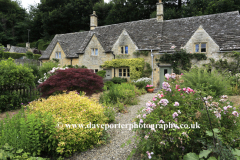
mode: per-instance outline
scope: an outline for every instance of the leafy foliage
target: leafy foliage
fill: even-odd
[[[3,148],[0,148],[0,159],[4,160],[11,159],[18,159],[25,160],[32,159],[45,160],[48,158],[34,157],[30,156],[30,153],[23,152],[23,149],[18,149],[14,148],[8,144],[6,142],[6,144],[1,147]]]
[[[206,95],[217,96],[219,96],[225,94],[229,94],[230,92],[231,87],[230,85],[230,81],[224,77],[221,73],[218,73],[218,71],[214,70],[209,73],[207,69],[201,68],[193,68],[188,72],[185,71],[182,77],[184,81],[183,84],[184,87],[188,87],[195,88],[195,89],[203,91]]]
[[[29,59],[33,59],[33,53],[29,51],[26,52],[26,57]]]
[[[68,156],[77,151],[83,151],[89,148],[91,148],[96,144],[101,144],[104,142],[99,140],[102,135],[104,128],[96,127],[96,124],[106,124],[107,118],[104,114],[104,108],[97,102],[90,99],[84,95],[80,96],[79,94],[74,91],[62,94],[54,96],[50,96],[48,99],[44,99],[30,103],[28,106],[32,114],[33,113],[37,113],[39,112],[43,114],[47,113],[51,113],[53,117],[58,123],[54,128],[56,132],[53,132],[51,137],[58,143],[55,151],[65,156]],[[83,124],[85,127],[80,127],[78,126],[74,129],[72,124]],[[92,126],[89,129],[87,126],[88,125]],[[65,124],[69,124],[71,126],[66,126]]]
[[[53,69],[51,68],[58,67],[58,63],[53,61],[46,61],[48,62],[44,62],[40,68],[39,70],[41,74],[41,77],[45,76],[44,75],[44,73],[46,73],[50,71],[51,70]]]
[[[0,110],[4,111],[7,110],[15,109],[15,107],[19,107],[22,102],[24,101],[22,97],[19,94],[17,90],[13,90],[13,87],[19,87],[28,88],[32,86],[34,86],[34,81],[35,79],[31,69],[27,67],[21,65],[17,65],[15,64],[13,59],[9,58],[8,60],[4,60],[0,61],[0,84],[1,88],[0,101]]]
[[[127,80],[126,78],[117,77],[113,77],[111,80],[111,82],[113,82],[115,84],[120,84],[128,81]]]
[[[114,82],[112,81],[108,81],[104,83],[104,88],[105,86],[107,91],[108,90],[114,85]]]
[[[221,132],[222,142],[226,145],[233,148],[238,146],[238,142],[239,122],[238,113],[227,98],[227,96],[222,96],[220,101],[218,97],[202,97],[200,92],[198,92],[190,88],[184,88],[178,80],[171,79],[163,83],[163,89],[159,93],[155,95],[151,101],[147,102],[146,107],[140,110],[139,114],[135,120],[139,127],[135,129],[137,131],[139,139],[137,139],[138,145],[137,149],[132,150],[137,151],[141,153],[143,159],[149,158],[149,153],[153,152],[152,159],[182,159],[184,155],[190,152],[200,153],[204,147],[205,151],[207,144],[212,144],[212,137],[206,136],[206,131],[216,128]],[[149,126],[140,128],[141,127],[138,125]],[[191,158],[196,157],[193,153]],[[233,140],[237,141],[234,145]],[[211,120],[211,123],[208,121]]]
[[[102,91],[103,85],[103,81],[101,77],[92,72],[92,70],[79,68],[80,69],[70,68],[69,69],[61,70],[57,70],[55,75],[54,75],[50,77],[44,82],[39,85],[38,88],[41,88],[42,96],[44,97],[49,96],[53,94],[61,93],[66,90],[71,91],[75,90],[79,92],[82,91],[86,92],[87,95],[90,95],[99,91]]]
[[[25,113],[23,109],[21,111],[11,118],[10,119],[9,114],[6,119],[2,120],[0,123],[0,146],[2,146],[6,144],[7,143],[17,149],[21,149],[25,152],[29,152],[31,156],[36,156],[44,153],[49,153],[49,155],[53,155],[57,146],[58,141],[53,139],[52,134],[54,136],[56,123],[51,115],[47,113],[39,113],[31,114]]]
[[[184,50],[178,50],[173,53],[174,54],[169,54],[165,53],[163,56],[158,59],[155,60],[158,61],[165,63],[170,63],[173,67],[173,69],[176,74],[180,74],[182,69],[188,71],[191,67],[191,59],[204,60],[206,60],[207,59],[206,54],[200,53],[193,53],[195,54],[188,53]]]
[[[105,77],[106,71],[104,70],[100,70],[102,71],[98,71],[96,74],[103,78]]]
[[[4,52],[0,53],[0,58],[5,59],[11,58],[10,57],[14,59],[18,59],[26,55],[25,53],[15,53],[7,52]]]
[[[104,67],[114,68],[125,67],[129,67],[130,69],[130,78],[133,79],[137,79],[141,77],[144,67],[145,63],[144,64],[144,59],[142,58],[135,58],[131,59],[114,59],[110,61],[105,61],[103,65],[101,66]]]

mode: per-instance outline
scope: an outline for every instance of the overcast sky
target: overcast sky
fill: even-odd
[[[23,8],[29,9],[28,8],[29,5],[33,5],[37,3],[40,3],[40,0],[19,0],[23,2],[22,3]],[[104,0],[105,2],[109,2],[111,0]]]

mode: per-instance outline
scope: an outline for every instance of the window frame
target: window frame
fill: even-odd
[[[60,51],[56,51],[55,54],[55,58],[58,59],[62,59],[61,52],[62,51],[58,52]]]
[[[130,77],[130,68],[119,68],[118,71],[118,77],[122,77],[125,78]],[[124,75],[125,73],[125,77]],[[120,70],[121,70],[121,71],[120,72]],[[121,73],[121,74],[120,75],[120,73]]]
[[[91,56],[98,56],[99,55],[99,51],[98,48],[91,48]],[[96,55],[96,53],[97,53],[97,54]]]
[[[128,45],[123,45],[125,46],[120,46],[120,53],[123,54],[128,55],[129,53],[129,49]],[[127,48],[127,49],[126,50],[126,48]],[[126,53],[126,51],[127,51],[127,52]]]
[[[207,46],[207,42],[197,42],[199,43],[194,43],[194,53],[207,53]],[[202,44],[205,44],[206,45],[205,48],[205,52],[202,52]],[[199,45],[199,49],[198,47],[199,51],[197,52],[196,52],[196,45]]]

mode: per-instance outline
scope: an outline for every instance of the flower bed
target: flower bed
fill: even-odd
[[[204,149],[210,149],[216,142],[220,143],[222,148],[227,148],[224,150],[211,149],[211,156],[218,158],[219,154],[222,158],[227,152],[229,157],[234,157],[226,146],[234,148],[238,147],[239,139],[238,141],[239,123],[239,112],[228,99],[226,95],[219,97],[210,97],[212,96],[202,97],[201,91],[200,92],[188,87],[183,89],[181,85],[176,83],[176,78],[175,74],[168,75],[168,81],[162,84],[162,91],[155,95],[152,100],[146,103],[146,107],[139,114],[135,121],[140,124],[150,125],[148,127],[135,129],[139,136],[139,142],[137,150],[141,153],[145,155],[144,158],[151,159],[182,159],[187,153],[192,152],[199,154]],[[213,129],[219,134],[214,143],[210,133],[212,133]],[[187,124],[184,126],[181,124]],[[217,136],[216,132],[214,136]]]

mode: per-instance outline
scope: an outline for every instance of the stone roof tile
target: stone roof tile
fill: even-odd
[[[222,49],[240,48],[240,38],[239,40],[240,32],[240,17],[238,11],[233,11],[235,12],[231,12],[209,15],[177,19],[170,20],[166,20],[163,22],[157,22],[156,18],[123,23],[97,27],[93,30],[89,31],[56,35],[44,53],[41,58],[49,58],[49,57],[58,40],[68,58],[69,57],[77,57],[77,53],[84,53],[84,51],[92,37],[95,34],[105,51],[110,51],[124,29],[126,30],[139,49],[169,50],[173,44],[179,49],[179,48],[184,46],[201,24],[205,30]]]

